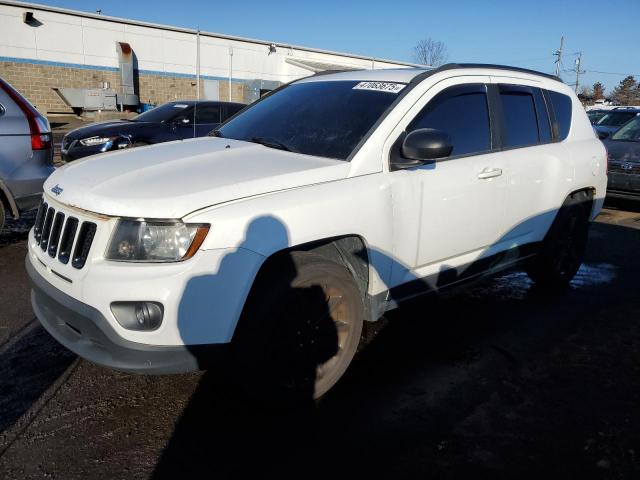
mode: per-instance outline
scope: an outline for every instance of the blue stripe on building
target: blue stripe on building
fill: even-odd
[[[0,56],[0,62],[9,62],[56,67],[103,71],[114,72],[118,72],[120,68],[103,66],[78,64],[52,61],[41,60],[9,57]],[[151,70],[136,70],[140,75],[156,76],[178,78],[185,78],[196,79],[196,74],[189,74],[173,72],[167,72]],[[228,77],[201,75],[200,78],[204,80],[230,81]],[[232,82],[245,82],[246,80],[231,78]]]

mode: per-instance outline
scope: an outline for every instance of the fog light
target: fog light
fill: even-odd
[[[157,302],[113,302],[111,305],[111,310],[119,324],[123,327],[129,330],[146,331],[156,330],[161,325],[163,317],[163,305]]]

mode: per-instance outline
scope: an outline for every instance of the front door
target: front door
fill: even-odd
[[[506,189],[506,169],[503,153],[494,150],[488,99],[489,77],[469,77],[448,79],[432,86],[406,116],[404,132],[408,133],[416,129],[431,128],[447,132],[454,147],[450,157],[409,169],[390,172],[393,184],[395,255],[398,260],[392,273],[392,282],[396,285],[423,278],[434,288],[457,280],[480,259],[491,255],[499,239],[503,218]]]

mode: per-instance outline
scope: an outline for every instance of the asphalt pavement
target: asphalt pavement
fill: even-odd
[[[247,400],[226,382],[221,370],[175,376],[140,376],[107,370],[79,359],[56,343],[37,323],[29,303],[29,288],[23,264],[30,221],[13,222],[0,235],[0,479],[65,478],[237,478],[244,474],[321,478],[370,475],[397,478],[640,478],[640,254],[640,209],[624,205],[622,209],[606,209],[592,226],[586,262],[567,291],[553,295],[537,290],[523,273],[513,272],[445,297],[417,300],[391,313],[335,389],[318,404],[305,405],[296,410],[275,410]]]

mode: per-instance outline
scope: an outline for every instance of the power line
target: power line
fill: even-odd
[[[592,70],[586,70],[586,72],[591,73],[605,74],[610,75],[627,76],[631,76],[640,77],[640,74],[634,73],[626,73],[612,72],[608,72]]]

